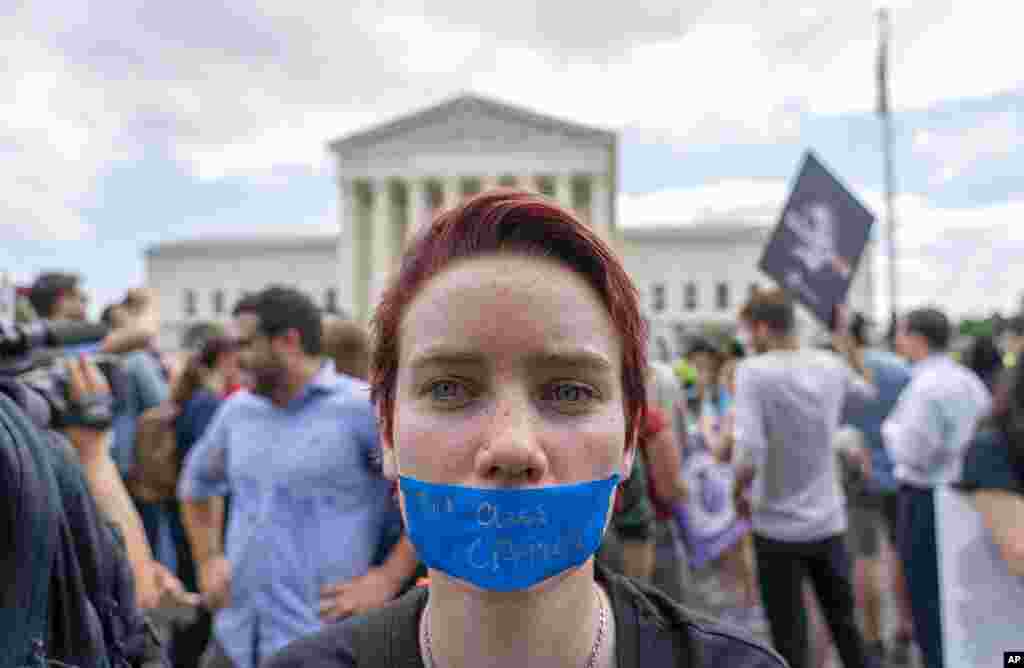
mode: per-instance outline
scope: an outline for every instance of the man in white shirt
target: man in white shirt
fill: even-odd
[[[911,380],[882,428],[884,443],[894,466],[894,474],[900,485],[899,546],[910,596],[915,636],[928,668],[943,668],[939,598],[938,565],[933,492],[935,487],[955,482],[961,477],[965,450],[979,422],[991,409],[991,396],[984,384],[973,372],[952,360],[946,353],[952,334],[948,318],[937,309],[928,308],[911,311],[897,326],[895,342],[897,351],[913,363]]]
[[[795,314],[792,302],[779,290],[756,292],[739,316],[756,355],[743,360],[736,371],[735,440],[738,490],[752,482],[750,506],[762,599],[775,646],[793,668],[808,666],[808,630],[802,595],[804,576],[810,576],[844,666],[852,668],[875,664],[874,657],[868,657],[856,621],[850,557],[844,540],[848,522],[833,445],[843,403],[849,393],[869,398],[876,394],[843,323],[833,337],[835,347],[846,355],[847,361],[827,351],[800,349],[795,334]],[[866,469],[870,455],[859,447],[847,453]],[[740,498],[739,508],[747,504]]]

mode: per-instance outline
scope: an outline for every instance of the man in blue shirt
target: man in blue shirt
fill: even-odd
[[[251,668],[293,640],[319,630],[325,620],[339,619],[383,604],[395,596],[415,570],[416,556],[410,542],[403,536],[381,567],[370,567],[394,503],[390,484],[381,473],[376,423],[366,384],[335,372],[333,363],[321,359],[321,315],[309,298],[293,289],[272,286],[249,301],[236,318],[241,367],[249,374],[252,390],[239,392],[224,402],[207,431],[189,454],[178,485],[185,523],[199,575],[199,586],[208,606],[215,610],[214,638],[203,665]],[[222,546],[223,496],[231,494],[232,506],[226,539]]]
[[[877,392],[875,399],[865,400],[853,395],[847,397],[841,424],[853,427],[870,455],[870,477],[856,477],[854,469],[847,468],[848,541],[856,562],[855,588],[861,608],[864,612],[864,634],[869,650],[881,656],[886,654],[881,631],[882,597],[881,568],[881,540],[883,533],[895,548],[897,536],[898,486],[894,475],[892,463],[885,449],[881,432],[882,424],[892,410],[911,377],[909,365],[897,355],[881,350],[868,348],[868,321],[859,313],[851,324],[851,334],[856,344],[862,351],[864,365],[871,373]],[[908,648],[911,635],[911,612],[899,560],[894,560],[891,585],[896,596],[898,620],[896,632],[891,641],[888,662],[904,665],[909,657]]]

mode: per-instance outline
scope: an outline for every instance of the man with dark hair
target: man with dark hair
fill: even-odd
[[[38,315],[43,318],[52,319],[85,320],[88,297],[80,290],[80,278],[73,274],[61,272],[49,272],[40,275],[33,283],[29,291],[29,300]]]
[[[128,309],[112,308],[104,311],[104,322],[113,329],[97,348],[99,352],[122,353],[150,346],[159,334],[159,323],[155,300],[148,291],[141,289],[129,290],[123,303],[129,305]],[[38,317],[45,319],[83,321],[87,319],[86,307],[90,298],[82,291],[80,278],[74,274],[63,272],[48,272],[37,277],[28,291],[28,299]],[[121,326],[113,330],[117,315],[122,315]]]
[[[928,346],[930,350],[940,354],[948,349],[953,333],[951,323],[944,313],[934,308],[921,308],[908,313],[903,322],[902,332],[898,326],[897,336],[911,334],[922,339]],[[911,343],[905,339],[904,344]]]
[[[179,496],[203,595],[215,613],[215,634],[202,665],[253,667],[291,641],[319,629],[323,622],[365,612],[395,597],[418,564],[411,544],[403,535],[380,567],[372,565],[394,507],[390,484],[382,475],[375,417],[364,382],[337,373],[332,362],[321,359],[321,312],[308,297],[294,289],[274,286],[236,306],[235,326],[238,339],[240,364],[251,380],[251,390],[237,393],[223,403],[202,438],[189,452],[179,481]],[[223,497],[229,493],[233,503],[226,538],[223,545]]]
[[[894,474],[899,483],[900,525],[900,552],[910,596],[915,634],[927,668],[943,667],[941,623],[939,609],[938,557],[935,527],[934,487],[956,482],[961,477],[964,453],[979,420],[988,413],[992,403],[989,391],[973,372],[952,360],[946,352],[952,336],[952,328],[946,315],[933,307],[910,311],[897,325],[895,342],[897,350],[913,364],[911,381],[881,428],[885,446],[894,465]]]
[[[846,362],[827,351],[801,349],[796,337],[794,305],[782,290],[758,291],[743,308],[740,317],[744,338],[749,339],[752,355],[740,362],[736,372],[735,431],[737,507],[742,514],[751,514],[762,598],[774,645],[793,668],[808,666],[808,625],[802,597],[804,578],[810,576],[844,665],[848,668],[870,665],[857,625],[848,551],[844,541],[847,521],[833,446],[843,403],[849,394],[870,398],[875,394],[862,360],[846,331],[844,311],[839,309],[832,345],[845,354]],[[866,469],[867,453],[856,447],[845,454]],[[745,496],[745,488],[752,482],[750,501]]]

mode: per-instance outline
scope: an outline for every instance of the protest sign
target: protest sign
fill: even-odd
[[[697,446],[686,456],[682,471],[689,493],[689,502],[674,506],[675,518],[683,540],[687,547],[691,568],[699,569],[715,559],[742,539],[751,529],[750,523],[737,515],[733,499],[735,476],[731,466],[717,461],[705,447]]]
[[[839,182],[812,152],[808,150],[776,227],[766,246],[758,266],[803,304],[824,324],[831,327],[834,307],[844,303],[875,221],[875,216]]]

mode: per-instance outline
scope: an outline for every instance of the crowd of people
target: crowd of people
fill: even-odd
[[[162,665],[195,667],[576,665],[821,666],[833,648],[845,667],[913,665],[943,668],[935,489],[954,484],[972,499],[1010,573],[1024,576],[1024,364],[1012,364],[1024,348],[1024,320],[1012,320],[1006,340],[979,339],[956,361],[951,353],[955,330],[943,311],[927,307],[905,313],[888,339],[876,336],[867,319],[838,308],[829,339],[810,346],[797,336],[796,306],[781,289],[757,290],[739,313],[736,337],[693,339],[685,358],[668,364],[649,360],[638,294],[613,249],[570,213],[537,195],[502,188],[476,196],[440,216],[409,245],[369,327],[324,313],[300,290],[278,285],[256,289],[233,306],[231,324],[180,353],[158,350],[159,312],[153,294],[137,288],[101,311],[109,332],[98,344],[68,350],[73,404],[111,398],[110,423],[60,425],[62,467],[77,470],[92,520],[66,511],[80,562],[85,537],[112,529],[98,544],[122,565],[121,605],[138,611],[117,647],[122,664],[89,660],[90,621],[63,597],[50,597],[47,623],[0,647],[0,655],[29,666],[29,657],[75,665]],[[88,298],[74,273],[46,273],[23,290],[22,319],[85,320]],[[5,607],[27,565],[13,557],[6,562]]]

